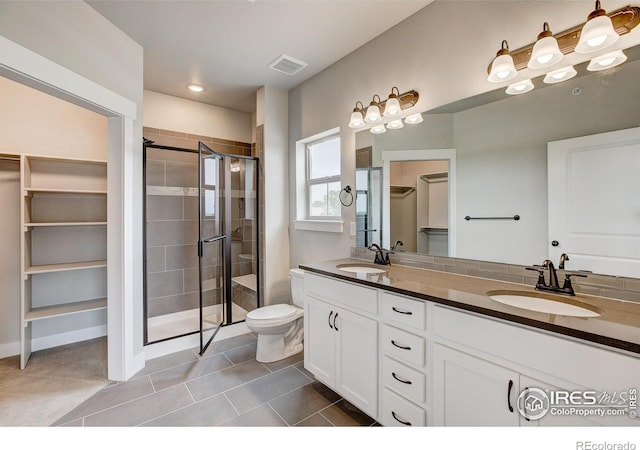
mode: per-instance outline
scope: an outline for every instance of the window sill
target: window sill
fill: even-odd
[[[294,226],[296,230],[307,231],[314,231],[330,233],[343,233],[343,228],[344,222],[337,220],[294,220]]]

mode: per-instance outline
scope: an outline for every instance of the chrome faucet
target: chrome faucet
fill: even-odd
[[[526,267],[527,270],[533,270],[538,271],[539,275],[535,288],[537,290],[538,290],[574,296],[575,294],[571,281],[571,276],[583,277],[587,277],[587,275],[582,273],[571,273],[565,272],[565,276],[563,285],[561,288],[558,282],[557,273],[553,264],[549,259],[544,260],[542,265],[535,265],[530,267]],[[549,271],[549,284],[546,283],[544,273],[545,270]],[[563,266],[564,261],[569,259],[564,253],[565,258],[561,258],[561,265]]]
[[[369,245],[368,250],[376,252],[374,260],[374,264],[390,265],[389,251],[380,247],[376,243]]]

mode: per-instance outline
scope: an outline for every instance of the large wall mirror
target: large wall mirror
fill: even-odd
[[[383,213],[381,242],[386,248],[396,240],[416,242],[402,251],[524,265],[539,264],[552,254],[548,220],[548,197],[556,194],[547,190],[547,145],[551,142],[640,127],[640,47],[625,49],[629,60],[618,67],[598,72],[586,71],[587,63],[575,66],[578,76],[558,84],[544,84],[541,77],[534,79],[535,90],[511,97],[501,89],[470,98],[423,113],[424,123],[374,136],[367,129],[356,134],[356,149],[370,148],[370,162],[358,163],[358,170],[366,169],[363,164],[383,168],[382,209]],[[434,180],[446,173],[446,184],[426,183],[434,192],[445,186],[447,194],[447,221],[422,224],[417,212],[404,212],[391,204],[417,194],[421,176],[432,174]],[[624,202],[638,220],[637,253],[640,260],[640,183],[632,184],[626,196],[637,200]],[[432,169],[417,167],[418,162],[424,159],[444,161],[444,166]],[[520,220],[465,220],[465,217],[516,217]],[[569,270],[586,269],[573,260],[566,265]],[[420,233],[434,237],[431,242],[419,244]],[[453,156],[439,157],[439,152],[452,152]],[[446,246],[441,240],[446,227]],[[618,275],[605,269],[597,272]],[[601,207],[594,200],[593,211]],[[403,166],[402,160],[414,162]],[[640,278],[640,273],[631,275]]]

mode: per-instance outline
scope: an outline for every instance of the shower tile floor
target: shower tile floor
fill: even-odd
[[[256,339],[252,334],[246,334],[213,343],[201,358],[193,348],[147,361],[145,369],[127,381],[109,385],[54,423],[53,426],[97,427],[102,426],[199,426],[373,426],[378,424],[344,399],[314,379],[313,375],[303,368],[303,352],[281,361],[266,364],[255,361]]]

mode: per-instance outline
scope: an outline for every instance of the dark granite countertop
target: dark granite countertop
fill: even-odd
[[[554,298],[567,302],[580,305],[599,313],[599,317],[572,317],[531,311],[503,304],[489,298],[486,292],[494,290],[507,290],[531,293],[536,293],[534,286],[511,283],[398,265],[375,266],[386,271],[376,274],[354,273],[341,270],[335,266],[345,264],[370,265],[370,261],[348,258],[338,260],[301,264],[300,268],[307,271],[401,294],[509,321],[582,339],[640,355],[640,303],[580,294],[573,296],[554,295]]]

